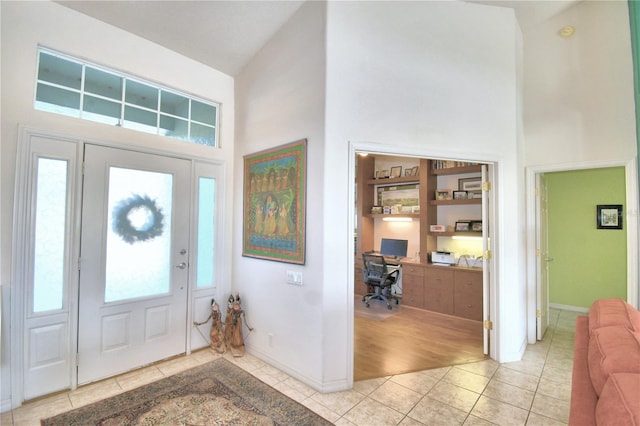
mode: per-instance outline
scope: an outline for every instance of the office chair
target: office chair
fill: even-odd
[[[370,300],[375,299],[383,300],[387,304],[387,308],[391,311],[392,307],[388,299],[395,299],[397,304],[399,303],[398,298],[391,293],[391,286],[396,283],[399,276],[400,271],[398,267],[392,267],[387,264],[383,256],[378,254],[362,253],[364,267],[362,271],[365,284],[374,290],[364,295],[362,300],[368,308],[370,305]]]

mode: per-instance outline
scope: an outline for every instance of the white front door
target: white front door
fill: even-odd
[[[186,351],[187,313],[187,295],[189,270],[190,161],[162,156],[86,144],[82,218],[79,294],[78,352],[78,385],[120,373]]]

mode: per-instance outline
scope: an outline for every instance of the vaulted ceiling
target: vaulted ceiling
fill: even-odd
[[[226,1],[200,1],[186,0],[164,1],[127,1],[76,0],[55,2],[154,42],[232,76],[238,73],[242,68],[295,12],[305,2],[296,0]],[[534,0],[464,0],[470,2],[513,8],[523,31],[532,26],[570,7],[580,0]]]

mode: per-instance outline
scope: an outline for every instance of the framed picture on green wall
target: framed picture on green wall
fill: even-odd
[[[622,209],[622,205],[597,205],[597,229],[622,229],[623,224]]]

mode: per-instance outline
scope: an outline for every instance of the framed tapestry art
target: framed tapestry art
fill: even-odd
[[[306,149],[307,139],[244,156],[244,203],[243,232],[243,256],[300,264],[305,264],[306,224]]]

